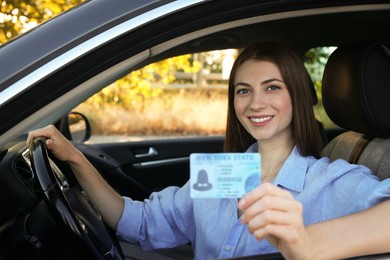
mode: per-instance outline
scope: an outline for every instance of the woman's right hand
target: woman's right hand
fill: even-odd
[[[80,157],[80,152],[74,147],[72,143],[63,136],[57,129],[54,125],[49,125],[49,126],[29,132],[28,137],[26,142],[28,146],[29,146],[33,139],[39,137],[43,137],[47,138],[46,145],[47,149],[51,151],[53,155],[60,160],[65,161],[69,163],[77,163]]]

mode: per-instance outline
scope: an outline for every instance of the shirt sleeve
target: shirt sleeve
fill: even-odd
[[[347,164],[348,163],[337,163],[332,166],[337,166],[338,170],[342,172],[330,185],[330,189],[327,191],[332,191],[332,195],[328,196],[332,199],[328,203],[331,209],[329,213],[333,215],[342,215],[355,213],[367,209],[384,201],[390,199],[390,179],[380,181],[369,169],[364,166]],[[347,170],[343,167],[348,167],[348,170]],[[341,170],[344,168],[345,171]]]
[[[118,236],[132,243],[138,243],[143,250],[150,250],[160,248],[166,248],[178,246],[193,241],[195,234],[195,224],[194,222],[192,200],[189,195],[189,187],[187,182],[182,188],[176,187],[169,187],[159,192],[152,193],[149,199],[142,202],[133,200],[124,196],[125,205],[120,219],[118,223],[116,232]]]
[[[390,199],[390,178],[389,178],[380,182],[373,190],[366,201],[367,202],[362,205],[366,209],[376,205],[382,202]]]

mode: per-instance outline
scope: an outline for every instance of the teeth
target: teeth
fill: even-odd
[[[267,116],[269,117],[256,118],[252,118],[251,116],[250,120],[254,122],[259,123],[263,122],[272,118],[272,116]]]

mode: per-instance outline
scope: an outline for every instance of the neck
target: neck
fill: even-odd
[[[261,156],[261,178],[262,182],[272,182],[276,177],[281,168],[290,154],[295,144],[291,138],[277,144],[268,142],[258,141],[258,149]]]

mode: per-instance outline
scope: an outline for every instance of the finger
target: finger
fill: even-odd
[[[305,231],[301,213],[289,213],[277,211],[272,211],[265,214],[252,219],[248,224],[248,231],[256,236],[257,239],[260,240],[267,236],[274,245],[278,240],[283,240],[289,243],[293,242],[300,237],[304,237]]]
[[[267,238],[270,242],[274,244],[275,247],[279,248],[279,246],[275,244],[277,240],[278,241],[281,240],[286,242],[291,245],[300,241],[300,237],[302,236],[299,229],[291,228],[291,226],[286,225],[282,225],[270,224],[260,229],[258,229],[252,234],[260,241],[265,238]]]
[[[292,196],[289,192],[282,189],[272,184],[268,183],[264,183],[257,187],[253,190],[245,195],[242,199],[240,199],[238,206],[240,210],[244,210],[251,206],[254,203],[263,197],[269,195],[273,195],[281,197],[290,198],[292,198]]]
[[[45,137],[49,139],[53,134],[54,129],[55,127],[51,125],[48,126],[40,129],[34,130],[29,132],[28,135],[26,142],[27,146],[28,144],[29,146],[33,139],[41,136]]]
[[[261,229],[269,225],[283,225],[281,226],[287,225],[297,227],[301,226],[302,220],[301,216],[301,212],[297,211],[298,210],[292,211],[269,210],[267,210],[259,214],[248,220],[247,224],[249,232],[254,233],[257,229]]]
[[[62,141],[62,136],[60,135],[58,130],[53,125],[49,125],[49,126],[39,129],[30,132],[26,141],[27,144],[30,145],[33,139],[36,138],[40,137],[44,137],[46,138],[45,145],[46,143],[46,148],[51,151],[54,155],[60,159],[61,157],[62,159],[61,153],[61,149],[59,148],[60,144]]]
[[[55,148],[55,143],[52,139],[51,140],[49,136],[48,139],[46,141],[46,145],[47,149],[52,150],[56,149]]]
[[[292,198],[293,197],[289,198],[274,196],[267,195],[254,203],[243,212],[241,219],[242,223],[246,223],[253,218],[257,216],[265,213],[268,211],[272,211],[291,212],[295,214],[302,214],[302,208],[301,203]]]

